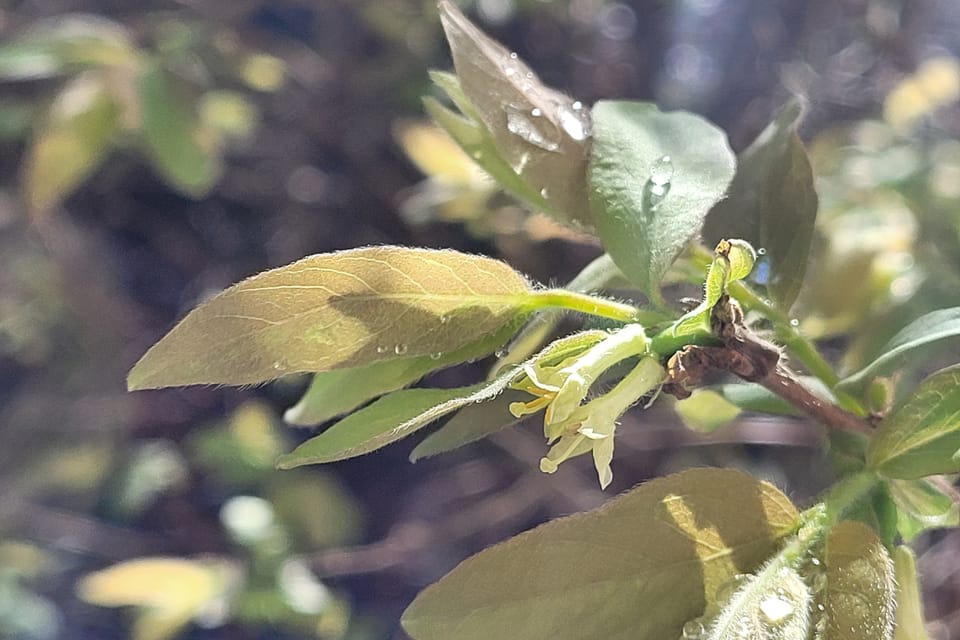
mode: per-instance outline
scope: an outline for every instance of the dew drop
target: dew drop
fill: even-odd
[[[376,352],[379,354],[387,353],[388,349],[386,346],[380,345],[376,347]]]
[[[398,344],[394,346],[394,353],[397,355],[401,355],[405,354],[408,350],[408,346],[404,344]]]
[[[700,640],[704,637],[705,631],[704,625],[700,620],[696,619],[685,623],[682,628],[682,636],[681,640]]]
[[[580,111],[583,109],[583,105],[581,101],[574,101],[571,106],[571,108],[575,111]]]
[[[560,126],[569,137],[576,141],[583,141],[591,134],[589,124],[582,110],[582,104],[580,110],[574,106],[579,103],[574,103],[569,108],[565,106],[559,106],[557,112],[557,116]]]
[[[494,354],[495,358],[501,359],[507,356],[509,352],[507,348],[502,348],[497,350]]]
[[[813,557],[810,560],[810,564],[816,567],[818,567],[822,564],[819,558]]]
[[[559,144],[555,141],[550,139],[538,126],[531,121],[529,116],[526,112],[513,107],[507,107],[507,129],[513,134],[532,145],[547,151],[555,151],[559,148]]]
[[[670,184],[675,172],[675,168],[669,155],[664,155],[654,162],[650,170],[650,174],[649,178],[652,183],[656,185],[666,186]]]
[[[548,189],[545,187],[540,190],[540,196],[547,200],[548,197]]]
[[[518,54],[515,52],[511,52],[509,55],[510,59],[515,60],[519,59],[518,58]]]
[[[763,599],[759,604],[759,611],[765,621],[770,624],[775,625],[782,625],[792,617],[795,612],[795,606],[788,600],[779,595],[772,595]]]
[[[798,327],[800,323],[799,320],[794,318],[789,321],[790,326],[794,327]]]
[[[671,158],[665,155],[655,161],[651,167],[648,181],[645,186],[645,198],[648,209],[652,211],[657,209],[669,192],[671,187],[671,181],[674,175],[674,167]]]
[[[277,371],[282,371],[286,370],[288,365],[286,361],[282,359],[272,362],[272,368]]]
[[[538,108],[533,108],[530,113],[531,116],[535,118],[541,117],[543,114],[542,110]]]
[[[756,252],[758,256],[762,256],[766,255],[767,251],[765,248],[761,247],[756,250]]]
[[[432,360],[438,360],[443,356],[443,352],[435,352],[430,354],[431,361]]]
[[[440,323],[443,324],[447,324],[450,320],[450,316],[446,314],[440,316]]]

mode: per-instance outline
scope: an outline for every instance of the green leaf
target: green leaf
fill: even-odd
[[[457,349],[510,326],[516,326],[529,313],[528,302],[532,295],[525,279],[501,261],[452,251],[380,246],[316,255],[244,280],[199,306],[141,358],[128,377],[130,390],[194,384],[253,384],[288,374],[354,367],[401,357],[425,356]]]
[[[894,640],[931,640],[925,629],[922,598],[914,553],[909,547],[901,545],[896,547],[892,553],[897,590],[896,598],[897,606],[896,610]]]
[[[889,485],[890,493],[897,506],[898,523],[897,527],[900,534],[906,542],[910,542],[922,533],[930,529],[941,528],[952,528],[960,526],[960,510],[951,497],[943,492],[927,479],[918,480],[890,480]]]
[[[913,479],[936,474],[960,472],[960,460],[954,456],[960,448],[960,364],[938,372],[923,381],[908,399],[896,406],[879,424],[867,453],[867,466],[890,478]]]
[[[813,599],[810,589],[796,570],[789,566],[778,566],[774,572],[768,567],[746,580],[742,587],[735,592],[712,625],[706,640],[806,640],[809,632],[809,612]]]
[[[555,520],[467,559],[440,581],[422,592],[402,616],[402,626],[415,640],[483,640],[500,637],[521,640],[582,640],[589,637],[610,640],[659,640],[679,637],[684,623],[702,613],[708,602],[716,599],[717,590],[736,574],[753,570],[775,551],[781,538],[796,529],[800,517],[788,499],[773,487],[735,470],[696,469],[650,481],[592,512]]]
[[[550,205],[548,212],[563,222],[591,225],[585,177],[591,125],[588,110],[563,94],[542,84],[529,67],[467,20],[452,2],[442,0],[439,4],[440,17],[450,48],[462,91],[472,108],[474,119],[482,123],[492,138],[499,154],[510,168]]]
[[[59,93],[31,140],[24,166],[24,189],[28,206],[35,215],[47,213],[97,169],[108,154],[120,129],[120,109],[103,75],[92,71],[75,76]]]
[[[460,410],[445,424],[418,444],[410,454],[411,462],[453,450],[479,440],[505,428],[518,424],[527,416],[515,417],[509,410],[511,403],[529,401],[529,394],[513,389],[508,389],[490,401],[466,406]]]
[[[11,80],[21,80],[47,78],[94,66],[129,66],[135,63],[138,55],[132,41],[130,32],[121,24],[96,16],[84,14],[67,14],[39,22],[15,41],[0,48],[0,79]]]
[[[688,242],[699,234],[706,213],[723,195],[734,174],[735,160],[723,132],[698,116],[683,112],[663,113],[650,103],[603,101],[593,107],[594,138],[589,170],[590,200],[600,237],[617,266],[634,282],[659,300],[658,285],[671,264]]]
[[[693,391],[691,397],[675,402],[675,410],[689,429],[703,433],[711,433],[735,420],[742,411],[736,405],[730,402],[717,392],[707,389]]]
[[[851,393],[864,390],[871,379],[891,373],[903,367],[908,360],[924,356],[925,352],[921,347],[927,347],[942,340],[960,337],[960,306],[931,312],[910,323],[891,338],[889,342],[878,351],[881,355],[875,360],[859,371],[848,376],[839,383],[838,387]]]
[[[138,86],[144,137],[149,157],[154,166],[171,186],[187,196],[198,198],[208,193],[218,180],[222,170],[220,159],[213,132],[202,128],[193,103],[174,90],[173,77],[157,62],[146,65],[139,78]]]
[[[430,97],[423,100],[425,110],[478,165],[494,178],[500,188],[504,189],[536,209],[547,211],[551,210],[550,205],[533,188],[520,178],[500,155],[490,134],[483,125],[460,116]]]
[[[824,562],[828,579],[823,596],[826,624],[822,640],[888,640],[892,638],[895,603],[895,589],[892,563],[885,547],[871,528],[861,523],[846,520],[834,527],[828,534]]]
[[[516,374],[515,369],[490,382],[453,389],[413,389],[394,392],[336,423],[327,430],[297,447],[292,453],[282,456],[277,463],[279,468],[288,469],[308,464],[326,463],[363,455],[407,436],[437,419],[471,404],[485,401],[495,397],[508,386]]]
[[[827,435],[827,441],[828,445],[827,454],[832,467],[838,474],[843,475],[857,473],[863,470],[865,465],[865,453],[870,441],[869,436],[856,432],[831,429]]]
[[[737,172],[730,187],[728,198],[718,203],[707,216],[703,232],[705,240],[710,243],[732,237],[741,238],[764,250],[770,271],[767,286],[770,295],[782,310],[788,310],[799,293],[806,268],[818,205],[811,164],[796,130],[803,114],[802,104],[796,99],[783,107],[775,119],[739,157]]]
[[[310,386],[298,403],[285,412],[284,419],[287,423],[299,426],[317,425],[337,416],[350,412],[372,398],[406,387],[433,371],[488,355],[507,342],[513,333],[513,326],[507,327],[465,347],[444,353],[438,352],[425,356],[409,357],[371,363],[363,366],[326,371],[315,374]]]

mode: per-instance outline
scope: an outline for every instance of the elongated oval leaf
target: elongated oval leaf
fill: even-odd
[[[892,553],[897,587],[895,625],[894,640],[931,640],[925,629],[922,599],[914,552],[908,547],[901,545],[895,548]]]
[[[308,464],[325,463],[355,457],[373,451],[408,435],[434,421],[465,406],[485,401],[495,397],[507,387],[514,375],[511,371],[490,382],[453,389],[413,389],[394,392],[340,421],[321,434],[300,445],[291,453],[281,457],[277,466],[287,469]]]
[[[176,189],[189,197],[200,197],[209,192],[219,178],[222,169],[218,150],[212,133],[202,131],[199,119],[189,103],[174,90],[173,79],[159,63],[153,63],[146,66],[139,79],[139,93],[143,131],[149,157],[157,171]]]
[[[463,93],[470,102],[473,112],[489,133],[505,163],[551,206],[546,211],[563,222],[591,223],[585,178],[591,126],[588,110],[568,97],[542,84],[532,71],[512,53],[490,38],[474,25],[448,0],[439,2],[440,15]]]
[[[742,238],[764,249],[769,270],[766,285],[771,296],[783,310],[790,309],[800,290],[807,264],[818,206],[811,164],[796,130],[804,112],[799,100],[793,100],[783,107],[775,119],[739,157],[737,171],[726,199],[716,204],[707,217],[704,227],[704,238],[709,244],[730,237]]]
[[[888,640],[892,639],[895,602],[893,566],[885,547],[871,528],[859,522],[845,521],[834,527],[828,534],[824,562],[827,578],[824,599],[826,625],[822,636],[823,640]]]
[[[428,356],[417,356],[377,362],[357,367],[320,372],[315,375],[310,386],[298,403],[286,411],[283,418],[288,423],[300,426],[316,425],[353,410],[368,400],[410,385],[432,371],[488,355],[507,342],[513,333],[513,326],[509,326],[486,337],[475,343],[449,352],[436,352]]]
[[[670,265],[687,243],[698,235],[707,212],[723,195],[734,174],[735,159],[723,132],[698,116],[683,112],[664,113],[650,103],[603,101],[593,107],[594,139],[589,168],[590,201],[595,223],[605,247],[624,274],[650,294],[659,297],[657,287]]]
[[[889,490],[897,508],[897,528],[904,541],[909,542],[925,531],[937,528],[954,528],[960,526],[960,508],[952,498],[926,479],[917,480],[893,480],[889,482]]]
[[[403,615],[403,627],[415,640],[485,640],[499,637],[520,640],[578,640],[600,638],[607,640],[659,640],[679,637],[683,623],[701,614],[707,602],[734,574],[753,570],[776,550],[778,541],[797,527],[798,515],[790,501],[772,486],[733,470],[697,469],[654,480],[616,499],[596,511],[556,520],[473,556],[419,595]]]
[[[960,338],[960,306],[934,311],[923,316],[912,322],[901,330],[879,351],[881,355],[867,366],[847,377],[839,383],[840,388],[852,392],[864,389],[871,379],[888,374],[901,367],[908,358],[922,356],[925,348],[939,341],[954,338]]]
[[[872,439],[867,454],[867,465],[890,478],[913,479],[936,474],[960,472],[960,459],[956,455],[960,448],[960,364],[940,371],[923,381],[909,398],[899,405],[881,421]]]
[[[120,109],[109,88],[106,78],[100,73],[91,71],[75,77],[63,88],[51,107],[44,122],[39,126],[30,144],[24,167],[24,188],[28,206],[35,215],[48,212],[98,168],[111,148],[120,128]]]
[[[493,259],[450,251],[382,246],[311,256],[293,264],[256,275],[230,288],[191,312],[141,359],[131,372],[127,383],[132,390],[194,384],[247,384],[267,381],[285,374],[354,367],[399,357],[427,356],[460,348],[524,319],[530,294],[526,280],[507,265]]]

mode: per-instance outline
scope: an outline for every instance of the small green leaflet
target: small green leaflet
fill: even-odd
[[[922,356],[924,352],[921,348],[942,340],[960,337],[960,306],[934,311],[923,316],[912,322],[897,333],[879,352],[880,356],[864,368],[848,376],[839,383],[840,388],[852,393],[863,390],[872,378],[888,374],[901,367],[909,355]]]
[[[735,239],[731,240],[723,239],[717,244],[714,258],[709,268],[704,287],[704,299],[696,308],[685,314],[674,323],[673,332],[676,336],[692,334],[701,331],[711,331],[710,318],[713,307],[720,301],[729,283],[741,280],[751,272],[756,261],[756,252],[750,244],[742,240]]]
[[[722,198],[734,174],[735,159],[723,132],[698,116],[683,112],[661,112],[653,103],[604,101],[596,104],[592,111],[594,135],[588,175],[591,208],[597,229],[605,247],[623,273],[655,300],[660,300],[659,284],[672,263],[689,241],[698,235],[708,210]]]
[[[914,479],[937,474],[960,472],[960,459],[955,455],[960,448],[960,364],[936,373],[922,382],[909,398],[895,407],[879,424],[867,452],[867,466],[889,478]]]
[[[378,449],[402,438],[438,419],[463,407],[494,398],[507,387],[517,373],[513,370],[490,382],[453,389],[413,389],[394,392],[336,423],[326,431],[302,444],[291,453],[281,457],[277,463],[279,468],[288,469],[307,464],[325,463],[355,457]]]
[[[800,516],[787,498],[770,485],[734,470],[696,469],[650,481],[594,511],[555,520],[469,558],[442,579],[421,593],[405,612],[401,622],[408,634],[417,640],[487,640],[492,637],[519,640],[660,640],[679,637],[684,623],[700,615],[721,586],[736,574],[754,570],[775,552],[781,539],[795,530]]]
[[[897,528],[904,541],[909,542],[925,531],[936,528],[954,528],[960,526],[960,510],[951,497],[938,488],[928,479],[923,478],[916,480],[889,480],[889,492],[897,507]]]
[[[897,606],[895,618],[894,640],[931,640],[925,629],[922,597],[920,588],[915,556],[910,547],[903,545],[895,547],[892,554],[897,588],[896,599]]]
[[[400,357],[428,356],[453,350],[475,342],[510,325],[517,326],[537,305],[525,279],[504,263],[493,259],[450,251],[381,246],[316,255],[244,280],[199,306],[142,357],[128,376],[130,390],[194,384],[257,384],[286,374],[355,367]]]

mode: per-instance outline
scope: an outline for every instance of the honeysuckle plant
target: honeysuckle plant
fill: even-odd
[[[312,374],[312,384],[284,418],[296,426],[338,421],[278,460],[282,469],[364,455],[456,413],[413,449],[413,461],[460,447],[535,414],[542,417],[545,446],[539,469],[550,474],[571,457],[591,453],[603,488],[611,482],[618,419],[671,394],[687,409],[701,403],[808,416],[824,426],[839,480],[819,501],[802,511],[769,483],[730,469],[693,469],[650,481],[593,512],[558,519],[471,557],[419,596],[403,615],[402,626],[416,640],[520,639],[883,640],[925,637],[911,540],[929,528],[958,526],[957,496],[949,476],[960,471],[960,364],[933,373],[917,385],[890,376],[931,345],[960,336],[960,308],[937,310],[902,328],[873,361],[856,371],[838,372],[801,332],[790,311],[802,287],[818,205],[811,166],[797,132],[802,106],[790,101],[751,145],[735,157],[722,131],[694,114],[663,111],[645,102],[602,101],[590,107],[544,85],[518,57],[483,34],[446,0],[438,5],[457,73],[435,72],[431,77],[450,103],[428,96],[425,110],[500,187],[531,207],[598,238],[606,251],[565,288],[541,287],[498,260],[449,251],[379,245],[314,256],[243,280],[195,309],[144,355],[128,376],[131,390],[198,384],[253,385],[291,374]],[[407,388],[433,371],[493,354],[498,357],[488,380],[455,389]],[[559,311],[600,318],[609,329],[588,328],[547,342]],[[667,283],[702,283],[703,299],[684,313]],[[627,283],[637,292],[628,302],[602,295],[606,287]],[[705,374],[720,371],[739,381],[704,388]],[[470,421],[478,404],[488,408],[483,421]]]

